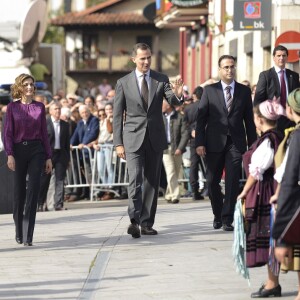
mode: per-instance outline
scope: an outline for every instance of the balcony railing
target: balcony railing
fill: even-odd
[[[103,54],[91,55],[88,53],[73,52],[75,53],[67,53],[66,64],[68,71],[90,71],[92,70],[104,72],[123,71],[130,71],[133,69],[134,65],[129,54],[124,55],[122,54],[114,54],[110,55]],[[161,55],[157,61],[158,57],[157,55],[152,55],[152,61],[151,65],[154,67],[164,71],[178,67],[178,64],[176,56],[168,55]],[[156,65],[159,61],[159,66]]]

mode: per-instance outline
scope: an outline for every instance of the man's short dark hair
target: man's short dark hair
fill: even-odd
[[[234,57],[230,55],[223,55],[219,58],[218,63],[219,68],[221,65],[221,61],[225,59],[230,59],[234,61],[235,62],[236,61]]]
[[[138,43],[134,45],[132,52],[132,57],[135,57],[137,54],[137,50],[139,49],[144,50],[148,50],[152,51],[151,50],[150,46],[145,43]]]
[[[275,56],[277,51],[285,51],[287,56],[288,56],[288,49],[285,47],[281,45],[276,46],[273,50],[273,58]]]
[[[200,86],[198,86],[194,89],[193,94],[196,95],[197,99],[200,100],[203,93],[203,88]]]

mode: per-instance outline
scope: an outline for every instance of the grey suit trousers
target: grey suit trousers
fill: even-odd
[[[128,212],[131,222],[135,222],[143,226],[148,226],[152,227],[154,223],[157,205],[158,192],[160,179],[163,151],[159,152],[154,151],[152,147],[147,132],[145,138],[139,150],[135,152],[126,152],[126,156],[129,180],[128,193],[129,203],[128,208]]]

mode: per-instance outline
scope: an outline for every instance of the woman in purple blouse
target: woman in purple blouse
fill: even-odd
[[[24,246],[32,246],[33,235],[36,215],[37,202],[40,186],[40,182],[43,166],[46,165],[45,172],[50,173],[52,169],[51,154],[51,150],[48,138],[46,123],[45,108],[44,104],[34,101],[33,98],[35,91],[35,80],[31,75],[25,74],[21,74],[15,79],[15,83],[11,87],[11,92],[12,96],[15,101],[8,104],[4,129],[4,148],[8,157],[7,165],[10,170],[14,171],[15,184],[13,208],[13,214],[16,230],[16,242],[20,244],[24,242]],[[26,178],[28,174],[27,190],[26,187]]]

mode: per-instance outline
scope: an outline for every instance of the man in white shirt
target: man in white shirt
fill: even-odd
[[[286,66],[288,55],[288,49],[281,45],[277,45],[273,51],[273,55],[274,67],[260,73],[256,88],[253,105],[259,104],[268,99],[271,100],[275,97],[280,98],[282,106],[285,108],[288,95],[290,93],[295,89],[300,86],[299,79],[299,74],[286,68]],[[294,126],[294,123],[284,116],[281,116],[277,123],[277,129],[283,133],[285,129]]]

